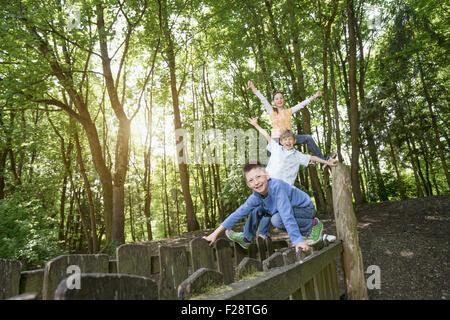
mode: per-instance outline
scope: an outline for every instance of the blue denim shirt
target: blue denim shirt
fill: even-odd
[[[239,208],[223,221],[222,225],[225,229],[229,230],[238,222],[247,216],[255,208],[261,205],[272,215],[279,213],[285,227],[291,240],[294,245],[304,240],[301,235],[298,225],[294,217],[293,207],[304,208],[315,208],[310,198],[306,193],[295,187],[279,179],[270,178],[268,181],[268,195],[265,197],[254,191],[252,195]]]

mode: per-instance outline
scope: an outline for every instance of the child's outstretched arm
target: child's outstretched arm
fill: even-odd
[[[316,156],[310,156],[310,161],[313,162],[317,162],[319,163],[326,164],[331,167],[333,167],[337,166],[338,159],[334,159],[324,160]]]
[[[207,236],[205,236],[202,238],[209,242],[210,246],[212,246],[216,240],[217,238],[225,229],[221,224],[215,231]]]
[[[323,95],[321,91],[317,91],[316,94],[309,98],[299,103],[292,108],[292,113],[294,113],[303,108],[317,98]]]
[[[271,138],[269,134],[268,134],[266,130],[265,130],[261,127],[258,125],[257,118],[249,118],[248,121],[251,124],[265,137],[269,144],[271,140]]]
[[[248,81],[248,85],[252,90],[257,97],[258,97],[261,102],[266,108],[266,110],[269,114],[269,116],[272,112],[272,106],[269,102],[259,91],[254,85],[252,82],[253,81]]]

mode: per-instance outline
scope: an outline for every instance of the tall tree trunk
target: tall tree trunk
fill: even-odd
[[[134,221],[133,208],[132,194],[130,191],[128,194],[128,199],[130,215],[130,226],[132,241],[135,242],[136,242],[136,234],[134,225]]]
[[[220,172],[219,169],[219,157],[223,155],[218,154],[217,150],[214,146],[213,159],[215,159],[213,166],[214,187],[215,193],[215,201],[217,202],[217,206],[219,213],[219,218],[222,222],[225,218],[225,215],[223,203],[218,195],[221,194]],[[215,111],[215,106],[213,98],[211,92],[208,79],[205,68],[205,65],[203,65],[203,71],[204,93],[205,99],[211,109],[211,114],[212,128],[214,131],[214,138],[217,139],[216,134]],[[206,105],[204,103],[205,114],[209,114],[206,109]]]
[[[434,113],[432,101],[431,97],[429,93],[428,88],[426,84],[422,66],[421,61],[419,64],[419,72],[422,86],[430,115],[432,121],[432,125],[434,133],[434,143],[437,145],[439,154],[444,172],[447,182],[449,189],[450,187],[450,173],[449,175],[446,159],[444,152],[444,148],[440,140],[440,136],[436,117]]]
[[[398,165],[396,153],[397,153],[392,143],[390,135],[387,136],[390,152],[391,160],[395,170],[397,179],[399,194],[400,192],[400,198],[403,200],[407,199],[403,182],[400,171],[398,167]]]
[[[77,128],[73,125],[74,133],[75,144],[77,152],[77,159],[81,174],[83,178],[84,183],[88,198],[89,208],[89,215],[90,227],[92,243],[92,247],[93,253],[97,253],[99,250],[99,244],[97,234],[94,199],[91,188],[91,185],[87,175],[81,151],[81,147],[78,135]]]
[[[153,99],[152,90],[150,93],[150,99],[149,106],[147,105],[147,101],[145,100],[147,115],[146,119],[147,123],[147,133],[146,140],[147,148],[144,153],[144,189],[145,197],[144,214],[146,218],[147,241],[151,241],[153,238],[151,225],[150,221],[151,213],[151,165],[152,143],[152,115]]]
[[[66,172],[64,175],[62,186],[60,201],[60,211],[59,209],[60,215],[60,219],[58,229],[58,241],[64,241],[64,231],[65,211],[66,194],[67,190],[67,178],[68,176]]]
[[[111,59],[108,52],[107,39],[103,14],[103,7],[101,3],[96,4],[97,14],[97,24],[103,72],[109,99],[113,110],[119,122],[119,126],[117,135],[115,157],[115,171],[113,177],[113,204],[111,238],[113,242],[121,243],[125,243],[124,226],[125,221],[124,212],[125,207],[124,190],[126,175],[128,168],[128,159],[130,135],[130,129],[131,121],[127,116],[123,108],[123,104],[120,100],[118,95],[120,72],[118,76],[115,84],[111,69]],[[129,42],[132,30],[132,26],[128,25],[126,38],[124,42],[124,52],[122,57],[121,66],[127,54]],[[123,88],[127,85],[123,82]]]
[[[174,127],[175,131],[182,128],[181,118],[180,114],[176,76],[176,67],[174,47],[172,40],[171,30],[169,29],[167,7],[167,0],[158,0],[159,6],[160,28],[161,28],[165,38],[166,52],[169,68],[172,100],[174,116]],[[178,165],[181,185],[185,202],[187,222],[187,228],[189,232],[194,231],[199,229],[199,225],[195,215],[189,184],[189,174],[187,165],[184,161],[185,157],[184,152],[185,143],[182,136],[178,140],[180,141],[175,141],[176,145],[181,145],[181,149],[177,154]]]
[[[349,42],[349,80],[350,112],[350,127],[352,151],[351,160],[351,177],[353,194],[356,204],[362,204],[364,201],[361,191],[359,176],[359,148],[360,150],[359,141],[359,112],[358,108],[356,75],[357,71],[356,52],[356,34],[355,30],[356,26],[356,21],[354,9],[354,0],[347,0],[347,10]]]
[[[5,187],[5,170],[6,162],[8,151],[6,148],[0,151],[0,200],[5,198],[5,191],[4,193]]]
[[[371,129],[367,119],[363,120],[364,125],[364,129],[368,145],[368,149],[371,160],[375,174],[377,186],[377,195],[381,201],[387,201],[388,199],[387,191],[385,186],[381,172],[377,153],[378,149],[376,145],[375,146],[374,136]]]
[[[331,47],[330,45],[329,49],[330,69],[330,81],[332,92],[333,107],[334,125],[336,141],[337,151],[339,161],[343,161],[342,153],[341,140],[340,125],[338,108],[337,103],[337,93],[335,81],[334,64],[333,51]]]
[[[43,103],[47,105],[54,105],[62,109],[69,115],[77,120],[83,127],[87,136],[94,166],[99,176],[102,186],[104,210],[104,217],[107,242],[111,241],[112,214],[113,210],[112,199],[113,199],[112,184],[112,178],[110,170],[106,165],[101,149],[102,150],[95,124],[90,115],[88,110],[87,101],[83,96],[83,91],[73,84],[73,74],[65,71],[53,50],[46,39],[41,36],[34,25],[25,18],[21,19],[29,33],[36,41],[36,48],[48,63],[53,74],[70,97],[70,102],[74,104],[79,113],[72,109],[63,93],[64,102],[55,99],[33,100],[38,103]],[[90,55],[87,56],[86,65],[89,61]]]
[[[330,103],[328,85],[328,54],[330,45],[330,41],[331,29],[333,23],[337,12],[338,1],[334,0],[333,5],[333,9],[332,13],[330,17],[325,19],[326,23],[323,37],[322,50],[322,58],[323,80],[323,97],[327,128],[326,132],[325,147],[325,155],[330,154],[331,152],[331,148],[332,130],[333,130],[331,114],[330,109]],[[330,171],[325,169],[324,176],[324,185],[326,192],[326,211],[331,214],[333,214],[333,208],[332,189],[330,183]],[[329,66],[332,68],[332,65]]]

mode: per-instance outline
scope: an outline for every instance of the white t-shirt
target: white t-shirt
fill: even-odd
[[[308,166],[311,156],[300,152],[294,149],[288,150],[283,147],[279,143],[272,139],[270,143],[267,145],[267,149],[271,154],[266,169],[270,176],[270,177],[280,179],[290,184],[290,185],[294,185],[295,180],[296,180],[299,168],[300,165],[304,166]]]

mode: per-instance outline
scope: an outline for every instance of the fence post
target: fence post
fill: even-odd
[[[347,299],[352,300],[364,300],[368,299],[368,294],[365,279],[361,250],[359,245],[359,241],[357,229],[357,222],[353,206],[350,173],[349,167],[339,162],[337,166],[332,168],[333,183],[332,184],[333,204],[337,233],[338,237],[343,241],[343,249],[342,258],[345,277]]]

